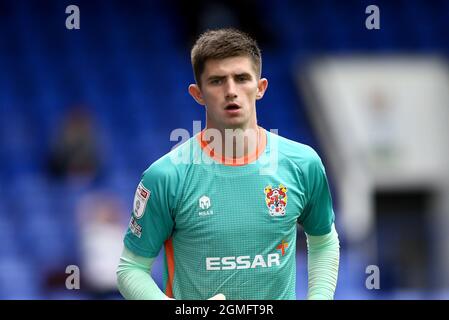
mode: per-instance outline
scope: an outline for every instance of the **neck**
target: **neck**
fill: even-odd
[[[214,149],[215,153],[230,159],[237,159],[249,156],[248,155],[256,153],[259,142],[259,128],[256,121],[254,124],[245,127],[227,128],[219,128],[206,124],[204,137],[207,142],[209,142],[209,146]]]

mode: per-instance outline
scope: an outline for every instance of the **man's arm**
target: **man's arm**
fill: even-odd
[[[119,290],[125,299],[132,300],[165,300],[170,299],[161,290],[155,282],[151,275],[152,267],[156,258],[147,258],[135,255],[131,251],[124,247],[117,270],[117,281]]]
[[[320,236],[311,236],[306,233],[308,250],[308,292],[307,299],[312,300],[333,300],[338,276],[340,249],[338,235],[333,224],[330,233]]]
[[[124,247],[117,270],[117,277],[118,289],[125,299],[132,300],[174,300],[164,294],[155,282],[151,275],[152,267],[156,258],[147,258],[135,255],[131,251]],[[225,296],[222,294],[217,294],[208,300],[226,300]]]

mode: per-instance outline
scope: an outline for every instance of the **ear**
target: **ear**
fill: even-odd
[[[205,104],[204,100],[202,96],[201,90],[197,84],[190,84],[188,89],[189,93],[197,103],[204,106]]]
[[[264,94],[267,89],[268,85],[268,81],[266,78],[262,78],[258,80],[258,84],[257,88],[256,99],[257,100],[261,99],[264,95]]]

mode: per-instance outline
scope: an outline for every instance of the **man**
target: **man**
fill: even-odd
[[[244,33],[233,29],[220,29],[202,34],[193,47],[191,57],[196,83],[189,86],[190,95],[206,109],[206,129],[152,164],[144,173],[135,195],[133,215],[124,241],[125,246],[117,272],[119,289],[125,298],[134,299],[295,299],[296,267],[295,263],[296,239],[296,223],[301,223],[307,236],[308,252],[309,299],[333,299],[337,278],[339,259],[339,241],[335,228],[331,197],[324,169],[319,157],[310,147],[291,141],[269,132],[257,125],[256,101],[262,98],[269,82],[261,76],[261,54],[256,42]],[[163,292],[151,278],[151,268],[163,244],[165,248],[165,287]]]

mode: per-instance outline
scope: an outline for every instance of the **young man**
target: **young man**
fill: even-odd
[[[335,228],[331,197],[323,165],[318,155],[309,147],[268,132],[257,125],[256,100],[261,99],[268,86],[267,79],[261,77],[261,54],[256,42],[244,33],[233,29],[220,29],[202,34],[192,49],[191,56],[196,83],[189,86],[189,94],[206,109],[206,129],[155,162],[145,171],[136,191],[133,214],[124,242],[125,246],[117,272],[119,289],[125,298],[134,299],[295,299],[296,266],[295,262],[297,222],[302,225],[307,236],[308,250],[308,299],[333,299],[339,266],[339,241]],[[163,292],[151,278],[151,268],[163,244],[165,245],[165,287]]]

